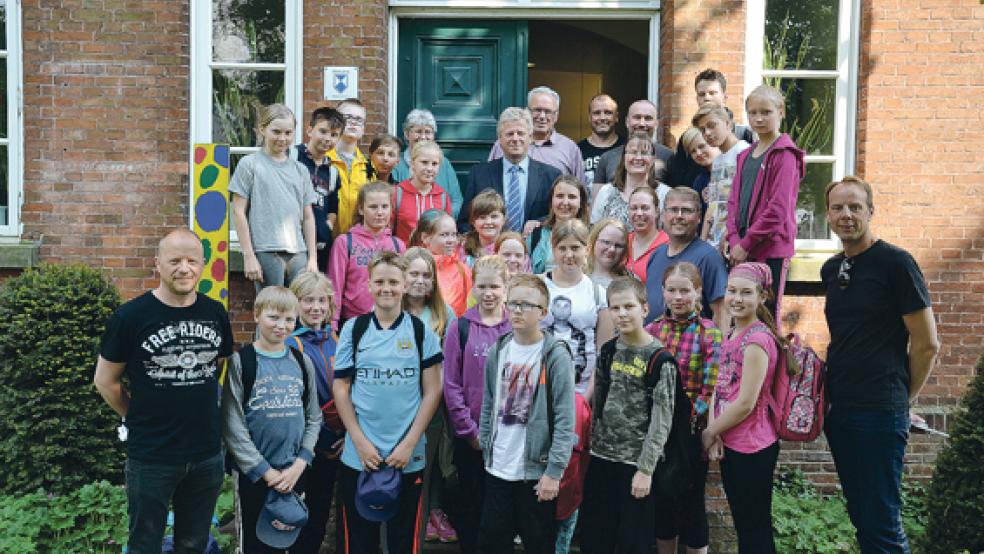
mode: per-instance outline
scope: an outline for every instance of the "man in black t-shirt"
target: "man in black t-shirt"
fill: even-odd
[[[173,501],[175,552],[203,552],[207,546],[212,516],[223,478],[218,401],[220,372],[226,358],[232,354],[233,337],[226,309],[218,302],[196,292],[204,265],[204,252],[198,237],[189,229],[177,229],[160,241],[155,265],[160,275],[160,286],[124,304],[112,314],[104,334],[93,382],[105,401],[124,418],[128,436],[126,474],[129,520],[128,550],[131,554],[160,553],[169,505]],[[128,379],[128,389],[121,384],[124,373]]]
[[[925,278],[910,253],[874,237],[869,226],[874,211],[871,185],[856,177],[848,177],[826,186],[827,220],[844,245],[844,251],[827,261],[820,272],[826,293],[825,313],[831,338],[828,350],[828,398],[831,403],[825,431],[862,553],[909,553],[909,546],[901,524],[901,475],[910,422],[909,406],[925,383],[940,348]]]
[[[586,180],[589,186],[594,182],[594,171],[604,153],[624,144],[624,140],[616,132],[616,125],[619,120],[618,105],[607,93],[600,93],[591,99],[589,103],[589,123],[592,129],[592,134],[577,143],[583,159]]]

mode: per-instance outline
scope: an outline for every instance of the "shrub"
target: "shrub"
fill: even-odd
[[[928,521],[925,534],[921,543],[926,552],[948,554],[963,550],[977,553],[984,551],[984,472],[981,465],[984,455],[984,362],[983,355],[976,366],[976,375],[972,380],[955,414],[949,443],[940,453],[937,459],[934,475],[927,492]]]
[[[122,478],[123,447],[115,437],[119,418],[102,400],[91,383],[99,341],[108,317],[121,301],[119,293],[98,271],[84,266],[43,265],[6,280],[0,289],[0,465],[4,470],[0,485],[1,493],[27,493],[39,489],[56,493],[70,492],[89,482],[106,479],[118,483]]]

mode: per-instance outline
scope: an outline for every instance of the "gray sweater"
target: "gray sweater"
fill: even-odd
[[[306,366],[301,369],[292,354],[285,350],[281,358],[257,353],[257,374],[251,393],[244,411],[242,372],[239,352],[233,354],[224,385],[221,407],[223,437],[233,459],[240,470],[253,482],[258,482],[269,468],[283,469],[291,465],[298,456],[310,465],[313,458],[313,449],[318,437],[322,418],[319,404],[313,363],[307,355],[302,355]],[[302,400],[305,380],[309,389],[306,406]]]
[[[524,480],[537,480],[545,474],[554,479],[561,479],[577,438],[575,431],[574,372],[571,352],[566,342],[545,333],[542,360],[535,377],[537,384],[533,393],[526,430]],[[479,430],[479,441],[483,452],[485,467],[491,467],[493,447],[498,426],[496,414],[502,366],[506,361],[499,359],[506,344],[514,337],[510,332],[499,339],[487,358],[485,368],[485,380]],[[551,438],[547,404],[547,379],[550,380],[550,391],[552,395],[553,423],[553,434]],[[541,371],[546,371],[545,379],[538,378]]]

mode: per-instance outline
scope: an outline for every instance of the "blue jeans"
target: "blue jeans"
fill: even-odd
[[[223,479],[223,458],[220,453],[213,457],[197,463],[171,464],[147,462],[127,459],[125,472],[126,477],[129,519],[129,531],[128,552],[132,554],[160,554],[169,505],[173,501],[174,523],[174,543],[175,553],[202,553],[206,549],[214,510]]]
[[[579,510],[574,510],[566,519],[558,521],[557,525],[556,554],[569,554],[570,550],[570,546],[573,538],[579,514]]]
[[[856,530],[856,537],[863,554],[888,553],[910,553],[910,548],[901,523],[901,482],[909,425],[909,410],[889,411],[869,411],[842,409],[832,407],[825,424],[825,432],[845,497],[850,518]]]

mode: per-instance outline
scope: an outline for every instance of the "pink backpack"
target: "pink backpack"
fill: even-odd
[[[808,442],[815,440],[823,429],[823,422],[826,411],[825,391],[826,365],[813,349],[802,344],[801,338],[796,333],[786,336],[791,343],[785,355],[779,355],[779,363],[772,386],[772,393],[769,397],[769,415],[772,425],[780,439],[789,441]],[[799,372],[789,366],[788,356],[792,356],[799,367]]]

